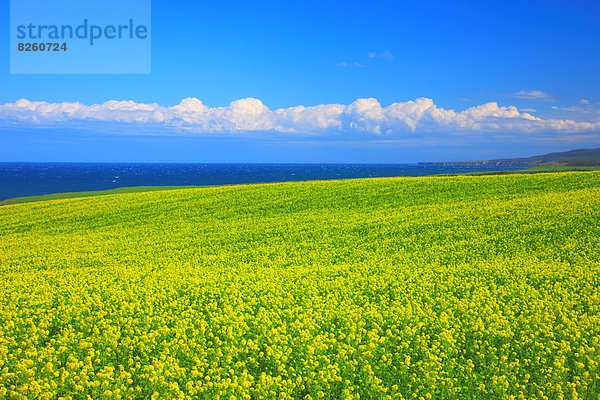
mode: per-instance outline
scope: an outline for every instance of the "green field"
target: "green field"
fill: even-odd
[[[131,187],[126,187],[113,189],[94,191],[73,192],[59,193],[35,196],[19,197],[0,201],[0,206],[5,205],[18,204],[42,201],[63,199],[67,199],[83,197],[88,197],[111,194],[132,193],[165,190],[192,188],[196,186],[135,186]]]
[[[599,399],[600,393],[600,171],[539,174],[366,179],[246,185],[124,193],[0,206],[0,399],[143,399],[147,398],[256,399]]]
[[[577,166],[555,165],[537,165],[526,169],[518,170],[511,170],[483,172],[473,172],[457,175],[476,175],[480,176],[485,175],[495,175],[518,174],[526,174],[549,173],[578,172],[589,171],[593,171],[600,170],[600,166]]]
[[[576,166],[550,165],[545,166],[535,166],[526,170],[530,172],[555,172],[576,171],[589,171],[600,170],[600,167],[596,166]]]

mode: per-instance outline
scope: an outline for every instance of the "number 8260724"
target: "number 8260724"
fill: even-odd
[[[60,43],[46,42],[48,43],[32,43],[26,42],[28,43],[18,43],[18,51],[25,51],[29,52],[32,51],[36,52],[53,51],[57,52],[58,51],[67,51],[67,46],[66,42]]]

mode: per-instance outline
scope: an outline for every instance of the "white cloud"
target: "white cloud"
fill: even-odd
[[[413,101],[397,102],[384,107],[375,98],[359,99],[348,105],[336,104],[325,104],[313,106],[300,106],[271,110],[258,99],[248,98],[234,101],[226,107],[209,107],[196,98],[186,98],[176,105],[172,106],[111,100],[101,104],[87,105],[77,102],[51,103],[22,99],[16,102],[0,105],[0,126],[49,126],[94,128],[109,124],[113,132],[124,131],[142,133],[149,131],[180,132],[199,134],[241,134],[251,132],[267,132],[292,135],[324,135],[355,134],[380,136],[411,137],[415,134],[439,132],[449,134],[459,134],[480,132],[507,133],[542,132],[600,132],[600,110],[586,113],[587,121],[577,121],[569,119],[543,119],[532,115],[533,109],[524,109],[520,112],[515,106],[499,106],[495,101],[459,111],[438,107],[430,98],[419,98]]]
[[[380,53],[373,51],[372,51],[368,53],[369,58],[383,58],[392,61],[396,60],[395,59],[393,55],[390,51],[385,51]]]
[[[513,94],[513,97],[524,99],[540,101],[552,101],[554,100],[553,96],[549,94],[539,90],[535,90],[529,91],[522,90],[518,92]]]
[[[577,102],[580,104],[586,105],[590,104],[590,101],[586,99],[582,99]]]
[[[344,62],[346,61],[335,64],[338,67],[352,67],[365,68],[365,65],[359,63],[355,61],[351,62]]]
[[[532,113],[530,112],[535,112],[538,110],[531,108],[522,108],[521,111]]]
[[[572,106],[562,107],[552,106],[551,108],[555,110],[565,111],[570,112],[584,113],[589,112],[589,111],[582,107],[576,106]]]

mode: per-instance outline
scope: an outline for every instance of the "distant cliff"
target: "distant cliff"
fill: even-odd
[[[420,162],[419,165],[488,165],[492,166],[496,165],[503,166],[529,165],[550,164],[575,166],[582,165],[600,165],[600,148],[594,149],[581,149],[564,152],[558,152],[524,158],[501,159],[487,160],[457,161],[441,162]]]

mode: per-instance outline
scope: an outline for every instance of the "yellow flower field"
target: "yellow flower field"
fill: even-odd
[[[0,212],[0,399],[600,399],[600,172],[554,174],[361,179],[215,187],[122,194],[2,206]]]

